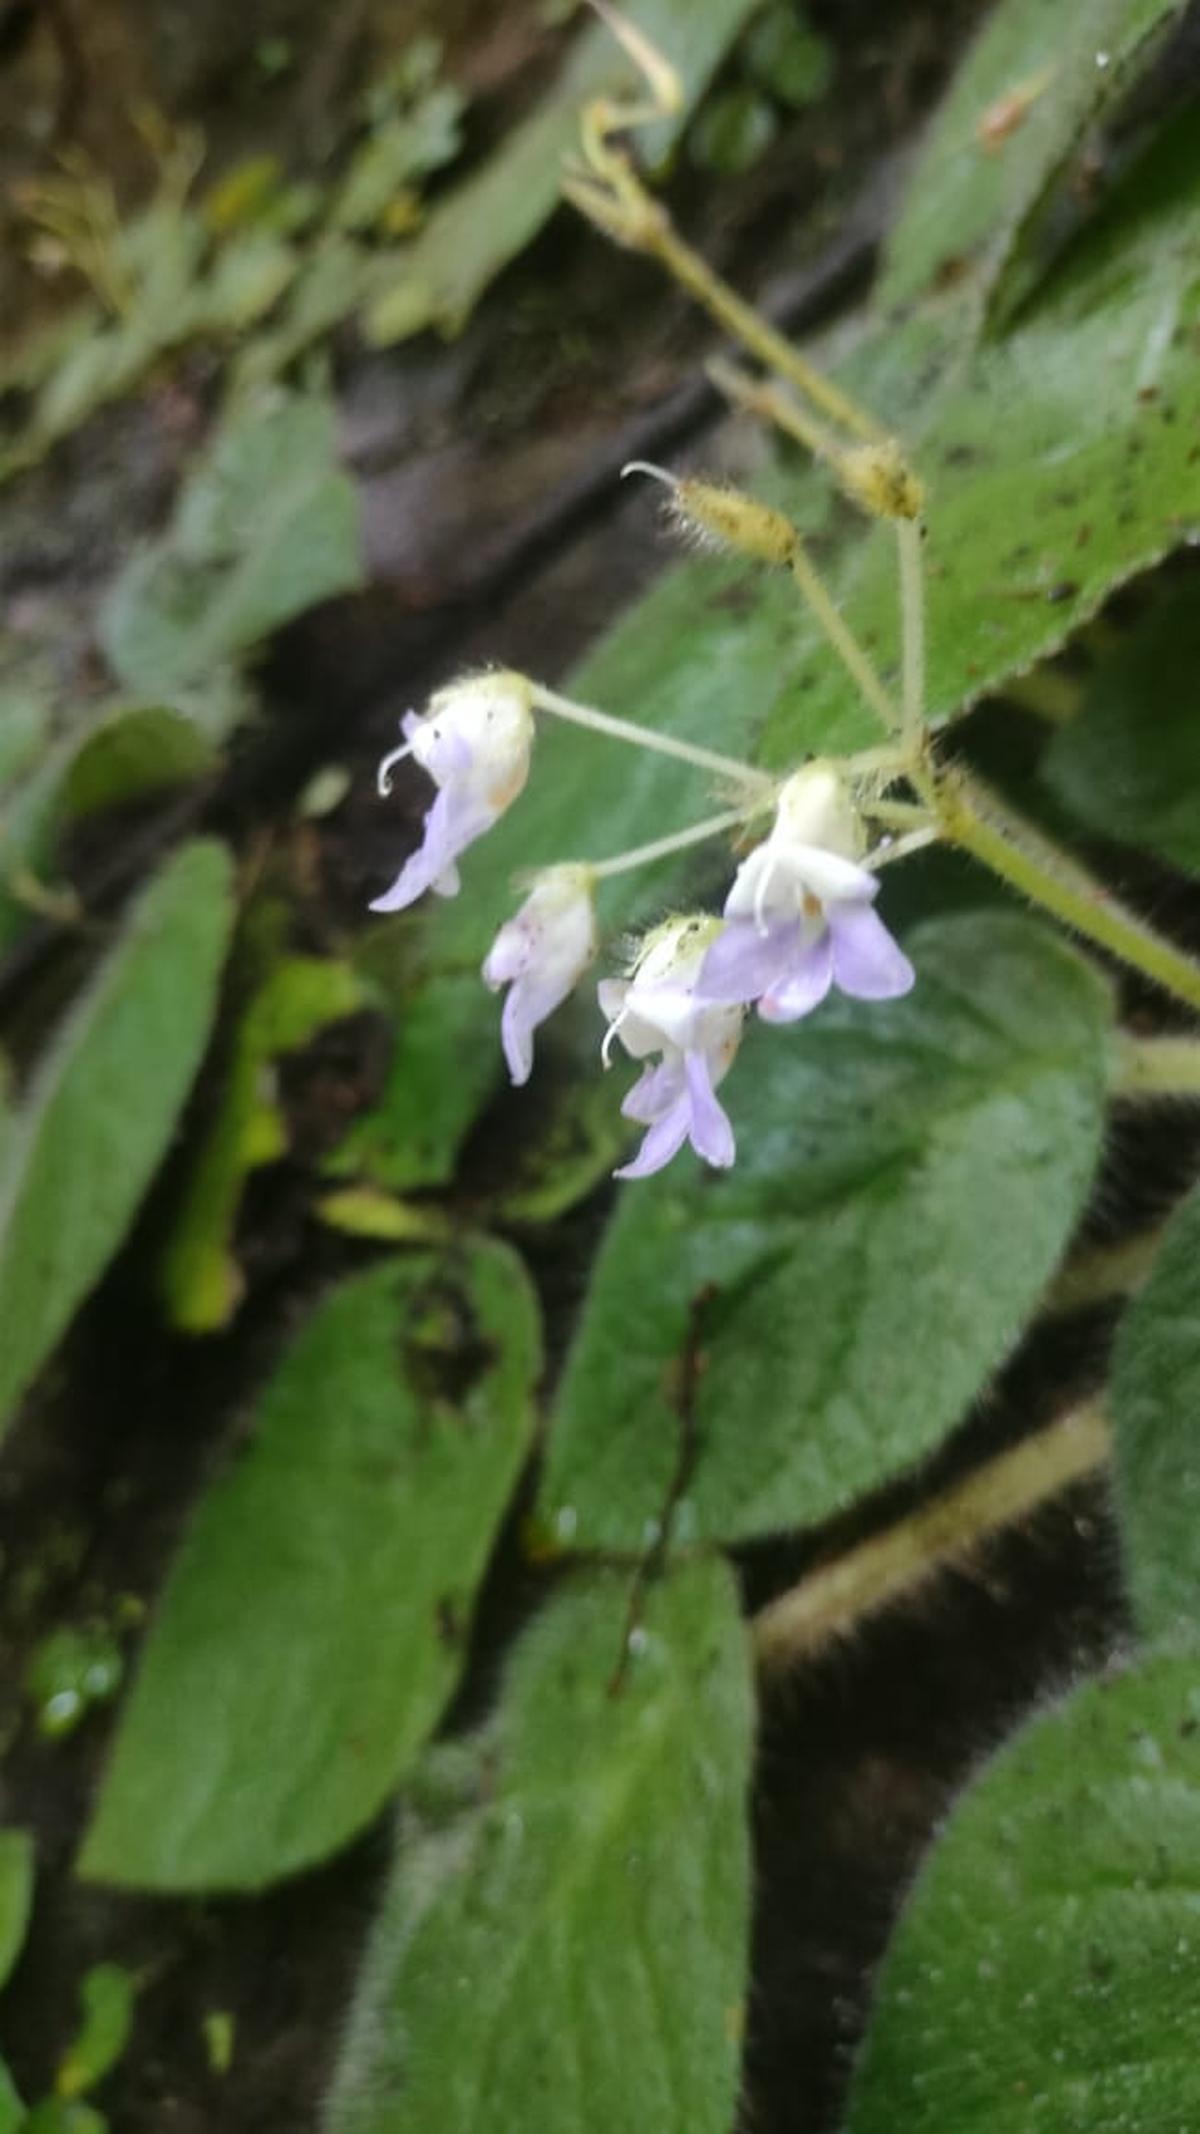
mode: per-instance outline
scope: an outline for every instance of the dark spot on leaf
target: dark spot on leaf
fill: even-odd
[[[980,448],[962,441],[948,445],[941,456],[942,464],[947,467],[962,467],[985,464],[988,456]]]
[[[463,1408],[475,1384],[496,1364],[496,1343],[482,1337],[467,1298],[448,1281],[433,1281],[416,1297],[401,1343],[401,1362],[406,1375],[423,1400],[431,1405]]]

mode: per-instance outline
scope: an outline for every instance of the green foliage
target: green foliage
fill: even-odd
[[[6,1142],[0,1182],[0,1318],[6,1333],[0,1360],[0,1420],[5,1420],[121,1241],[170,1141],[208,1038],[232,912],[229,858],[215,843],[195,842],[178,851],[136,900],[114,944],[60,1028],[24,1095]]]
[[[81,2101],[52,2098],[44,2101],[16,2122],[20,2134],[108,2134],[109,2121],[91,2106]],[[0,2120],[0,2131],[5,2123]]]
[[[277,962],[250,999],[234,1037],[220,1104],[207,1136],[197,1152],[163,1264],[162,1287],[168,1314],[173,1323],[189,1333],[209,1332],[229,1323],[243,1295],[244,1281],[233,1251],[233,1235],[246,1177],[253,1169],[284,1157],[289,1147],[288,1129],[276,1089],[275,1064],[281,1056],[308,1045],[323,1028],[356,1012],[367,998],[362,982],[350,965],[316,957],[286,956]]]
[[[396,982],[393,929],[381,928],[362,959],[368,971],[386,974],[395,1009],[393,1048],[386,1084],[376,1105],[351,1128],[326,1166],[333,1177],[359,1177],[395,1193],[446,1183],[451,1179],[459,1146],[497,1078],[499,1047],[495,1032],[486,1027],[496,1020],[494,1006],[477,975],[441,974],[421,981]]]
[[[162,1890],[256,1887],[327,1856],[373,1817],[433,1728],[459,1676],[476,1586],[533,1435],[532,1386],[540,1363],[535,1303],[518,1262],[500,1246],[476,1243],[438,1260],[427,1255],[390,1262],[348,1281],[315,1310],[261,1398],[253,1439],[205,1497],[169,1578],[122,1724],[81,1865],[95,1879]]]
[[[772,104],[751,86],[743,84],[718,93],[702,106],[688,134],[688,152],[696,166],[723,176],[733,176],[755,166],[775,138],[778,123]]]
[[[1200,612],[1193,583],[1183,580],[1154,599],[1130,636],[1102,645],[1077,713],[1054,737],[1043,765],[1051,789],[1090,830],[1149,849],[1188,874],[1200,873],[1200,725],[1195,712],[1196,675],[1200,664]]]
[[[1200,1981],[1195,1889],[1200,1872],[1200,1681],[1194,1656],[1155,1658],[1119,1677],[1089,1686],[1026,1729],[974,1786],[954,1812],[918,1882],[887,1959],[848,2118],[850,2134],[1028,2134],[1036,2126],[1062,2134],[1152,2134],[1192,2125],[1200,2114],[1200,2063],[1194,2049],[1194,2013]]]
[[[419,237],[386,272],[386,284],[364,315],[364,330],[371,341],[385,345],[433,325],[451,333],[458,331],[488,284],[537,234],[559,203],[563,158],[577,150],[580,113],[591,98],[636,93],[642,84],[606,25],[592,22],[578,33],[552,92],[505,139],[486,164],[435,207]],[[653,160],[665,155],[687,110],[698,97],[751,10],[754,0],[709,0],[700,8],[690,0],[630,0],[625,14],[679,71],[685,106],[679,118],[661,121],[638,138]]]
[[[47,892],[52,897],[59,844],[64,833],[82,819],[106,808],[133,803],[202,775],[215,761],[211,745],[188,717],[167,708],[115,706],[104,710],[74,733],[48,745],[32,769],[6,800],[0,827],[0,948],[10,945],[24,931]]]
[[[1009,259],[1022,227],[1106,108],[1114,104],[1158,44],[1152,32],[1180,11],[1180,0],[1078,0],[1066,10],[1054,0],[1009,0],[991,11],[936,117],[889,243],[877,299],[887,308],[909,302],[948,273],[969,273],[980,291],[986,291]]]
[[[612,1681],[628,1628],[628,1583],[610,1574],[576,1580],[552,1602],[516,1650],[497,1719],[479,1739],[469,1777],[457,1770],[455,1791],[472,1790],[464,1806],[435,1801],[433,1775],[401,1820],[397,1856],[325,2121],[328,2134],[492,2134],[605,2134],[636,2121],[659,2134],[728,2134],[737,2095],[750,1879],[744,1805],[753,1728],[745,1640],[728,1571],[711,1564],[688,1567],[651,1589],[617,1689]]]
[[[1200,465],[1186,443],[1200,417],[1200,378],[1191,351],[1192,292],[1200,269],[1200,142],[1189,120],[1171,129],[1016,328],[955,367],[916,426],[915,460],[929,487],[928,589],[929,718],[938,725],[1057,649],[1119,583],[1183,545],[1200,516]],[[894,674],[897,656],[895,543],[882,527],[850,551],[840,572],[846,617],[886,671]],[[773,760],[823,731],[846,686],[811,630],[786,682],[774,690],[767,730]]]
[[[746,71],[768,95],[792,109],[804,109],[819,102],[831,86],[835,63],[832,47],[820,36],[791,0],[779,0],[758,15],[746,37],[742,55]]]
[[[1111,1401],[1114,1430],[1115,1491],[1125,1568],[1139,1625],[1148,1638],[1200,1634],[1200,1448],[1197,1444],[1197,1417],[1200,1412],[1200,1192],[1193,1192],[1173,1217],[1145,1289],[1132,1304],[1122,1324],[1115,1357]]]
[[[369,130],[353,156],[331,205],[329,219],[333,227],[354,231],[386,223],[397,194],[455,159],[462,145],[461,120],[466,100],[456,87],[439,79],[441,51],[435,39],[419,37],[370,90],[365,114]]]
[[[25,1670],[25,1692],[35,1709],[37,1729],[47,1739],[62,1739],[73,1731],[94,1707],[107,1703],[118,1693],[124,1670],[120,1646],[112,1631],[98,1624],[80,1629],[65,1625],[49,1633],[36,1645]]]
[[[4,2064],[0,2060],[0,2134],[27,2134],[29,2123],[19,2096]]]
[[[122,1964],[99,1963],[88,1971],[81,1984],[81,2021],[57,2072],[55,2087],[60,2097],[68,2099],[79,2097],[91,2089],[107,2075],[125,2052],[133,2027],[137,1986],[133,1976]]]
[[[15,355],[8,378],[35,391],[31,413],[18,434],[0,438],[0,482],[35,461],[105,404],[128,392],[158,359],[194,339],[218,339],[246,331],[270,310],[296,272],[297,254],[279,233],[252,229],[215,246],[200,214],[184,203],[193,170],[185,151],[178,170],[165,172],[161,190],[142,213],[123,226],[112,219],[112,198],[102,180],[85,173],[58,181],[57,190],[75,227],[91,233],[80,254],[90,278],[102,285],[101,300],[88,302]]]
[[[690,1403],[697,1451],[675,1527],[676,1539],[734,1538],[815,1523],[907,1469],[942,1440],[1007,1351],[1056,1265],[1092,1177],[1100,1143],[1105,1077],[1107,993],[1094,974],[1051,935],[1015,916],[981,913],[929,922],[910,938],[918,985],[906,999],[883,1006],[837,1000],[795,1030],[754,1030],[726,1088],[740,1143],[736,1169],[719,1176],[686,1159],[622,1197],[603,1246],[561,1386],[538,1509],[547,1532],[569,1546],[640,1549],[662,1511],[679,1454],[682,1404]]]
[[[106,656],[123,686],[151,698],[172,701],[180,693],[203,691],[197,716],[219,739],[230,719],[225,696],[216,697],[210,718],[203,718],[210,680],[246,655],[280,625],[320,601],[358,588],[362,582],[358,505],[354,485],[338,466],[333,406],[318,395],[261,392],[244,396],[181,493],[171,528],[163,539],[127,565],[108,594],[99,629]]]
[[[19,1956],[25,1939],[33,1898],[35,1871],[33,1842],[25,1831],[0,1828],[0,1989],[8,1981]],[[0,2115],[4,2103],[0,2097]],[[4,2123],[0,2116],[0,2130]]]

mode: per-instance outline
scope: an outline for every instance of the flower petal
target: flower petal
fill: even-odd
[[[790,966],[794,962],[802,941],[801,921],[772,925],[762,932],[751,919],[732,919],[704,957],[695,990],[698,999],[726,1003],[748,1003],[785,980]]]
[[[646,1067],[623,1101],[621,1107],[622,1116],[643,1124],[651,1124],[683,1097],[685,1087],[682,1066],[678,1060],[662,1061],[657,1067]]]
[[[683,1145],[688,1136],[691,1123],[691,1110],[687,1092],[649,1128],[635,1159],[614,1173],[615,1178],[627,1180],[647,1177],[665,1167]]]
[[[816,939],[807,945],[793,962],[783,983],[774,987],[759,1000],[758,1008],[759,1016],[771,1023],[793,1022],[804,1017],[825,998],[833,979],[833,953],[832,936],[826,927]]]
[[[836,983],[848,995],[867,1000],[882,1000],[906,994],[915,982],[915,971],[871,905],[849,903],[830,907],[828,914],[833,950],[833,972]]]
[[[394,912],[412,904],[431,887],[444,895],[456,894],[458,885],[455,863],[461,851],[492,826],[494,813],[479,803],[457,797],[452,790],[440,790],[425,817],[423,843],[410,857],[390,890],[370,904],[373,911]]]
[[[844,901],[869,902],[877,894],[879,885],[877,876],[845,857],[820,847],[794,843],[786,850],[785,863],[794,878],[807,892],[827,904]]]
[[[535,1012],[535,1006],[524,983],[518,979],[511,987],[506,997],[501,1017],[501,1035],[503,1051],[513,1086],[521,1086],[529,1080],[533,1062],[533,1030],[543,1017]]]
[[[499,930],[481,968],[481,975],[492,991],[519,978],[529,966],[532,953],[532,943],[529,931],[515,920],[508,920]]]
[[[714,1092],[707,1061],[702,1053],[689,1050],[684,1061],[690,1116],[688,1136],[694,1149],[709,1165],[726,1169],[734,1163],[736,1151],[734,1136],[729,1120]]]

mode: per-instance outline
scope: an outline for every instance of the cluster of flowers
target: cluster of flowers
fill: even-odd
[[[735,1160],[734,1134],[715,1092],[735,1059],[748,1006],[770,1023],[794,1022],[811,1012],[834,986],[861,999],[882,1000],[908,991],[914,971],[873,908],[879,879],[863,862],[862,823],[843,777],[831,763],[811,762],[779,784],[772,827],[738,867],[722,916],[674,916],[643,938],[626,976],[599,983],[599,1004],[609,1024],[601,1052],[607,1066],[615,1039],[644,1069],[621,1106],[626,1117],[648,1128],[636,1157],[615,1175],[635,1179],[660,1170],[687,1141],[710,1166],[727,1167]],[[410,754],[438,788],[425,818],[423,841],[374,910],[395,913],[430,890],[446,897],[458,891],[458,859],[510,806],[526,784],[535,734],[535,689],[520,675],[499,671],[471,677],[435,694],[426,715],[404,718],[404,743],[380,766],[380,791],[388,792],[393,764]],[[594,868],[579,862],[541,871],[519,911],[501,927],[481,971],[490,988],[508,988],[502,1014],[502,1042],[512,1081],[521,1085],[532,1072],[534,1030],[566,999],[598,952]]]

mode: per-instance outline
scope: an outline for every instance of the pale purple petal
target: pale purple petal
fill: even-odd
[[[411,855],[391,889],[369,906],[376,912],[392,912],[408,907],[430,888],[448,896],[457,892],[458,882],[455,860],[466,847],[491,827],[495,819],[494,811],[478,800],[464,798],[449,789],[439,791],[425,817],[423,844]]]
[[[646,1067],[621,1104],[622,1115],[639,1123],[650,1125],[684,1096],[684,1078],[681,1062],[675,1060],[662,1062],[656,1067]]]
[[[695,990],[698,999],[722,1003],[748,1003],[785,981],[801,947],[803,925],[798,919],[760,929],[752,919],[734,919],[728,922],[704,958]]]
[[[707,1063],[702,1052],[688,1051],[684,1062],[690,1111],[688,1136],[695,1151],[709,1164],[718,1168],[727,1168],[734,1163],[736,1150],[733,1132],[728,1118],[714,1093]]]
[[[528,968],[532,950],[530,929],[511,919],[499,929],[481,969],[481,974],[486,984],[494,990],[517,979]]]
[[[573,988],[570,974],[550,979],[533,968],[517,978],[512,984],[506,998],[501,1020],[502,1042],[512,1081],[518,1087],[528,1080],[532,1068],[533,1052],[533,1031],[555,1012]]]
[[[758,1007],[759,1016],[771,1023],[793,1022],[804,1017],[826,997],[833,979],[833,945],[830,933],[826,928],[816,939],[803,948],[793,961],[784,981],[760,999]]]
[[[501,1035],[504,1054],[513,1086],[522,1086],[530,1077],[533,1061],[533,1030],[544,1017],[537,1012],[537,1005],[523,982],[518,980],[511,987],[506,997],[501,1017]]]
[[[912,988],[915,978],[913,967],[870,904],[856,903],[829,906],[828,915],[833,951],[833,975],[838,986],[847,994],[865,1000],[881,1000],[901,996]]]
[[[636,1156],[631,1162],[614,1173],[615,1178],[627,1180],[647,1177],[665,1167],[679,1150],[688,1136],[691,1123],[691,1109],[686,1091],[649,1129]]]

